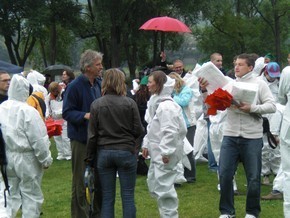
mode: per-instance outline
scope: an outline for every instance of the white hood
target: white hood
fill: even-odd
[[[11,100],[16,100],[24,102],[26,101],[29,95],[29,87],[30,85],[27,79],[26,79],[21,75],[16,74],[16,75],[13,76],[8,90],[8,99]]]
[[[43,96],[46,97],[48,93],[46,89],[43,85],[45,81],[45,77],[40,73],[34,70],[31,70],[27,76],[27,79],[33,87],[33,91],[36,92],[41,92],[45,95]]]
[[[154,116],[158,107],[160,102],[164,101],[166,99],[171,98],[171,95],[173,91],[175,83],[175,79],[173,79],[168,76],[167,75],[167,80],[163,87],[162,91],[161,92],[159,95],[155,94],[151,96],[147,104],[147,108],[149,108],[146,110],[145,119],[148,124]]]
[[[39,71],[31,70],[29,74],[27,76],[27,80],[33,85],[41,85],[43,86],[45,82],[45,76],[38,72]]]

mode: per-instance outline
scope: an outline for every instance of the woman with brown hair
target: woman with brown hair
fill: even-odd
[[[148,88],[152,95],[148,103],[148,107],[145,115],[145,119],[148,123],[147,130],[147,135],[144,137],[142,149],[143,157],[147,158],[149,154],[151,158],[147,181],[150,194],[157,198],[160,217],[165,217],[178,218],[178,199],[174,184],[177,174],[177,163],[183,158],[183,141],[186,135],[186,125],[182,115],[182,110],[178,104],[170,97],[174,87],[175,80],[168,77],[163,71],[154,71],[149,75],[148,82]]]
[[[137,161],[135,153],[135,141],[144,131],[141,122],[137,106],[133,99],[126,97],[126,87],[124,74],[119,70],[114,68],[106,71],[103,78],[102,85],[102,97],[94,101],[91,106],[88,133],[87,156],[87,163],[92,166],[97,168],[101,184],[103,197],[102,202],[101,217],[105,218],[114,217],[114,211],[116,179],[116,173],[118,173],[120,182],[121,193],[123,209],[123,217],[128,217],[132,218],[136,217],[136,209],[134,201],[134,193],[136,178],[136,173]]]

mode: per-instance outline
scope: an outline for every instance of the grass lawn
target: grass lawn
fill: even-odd
[[[208,171],[206,163],[197,163],[197,182],[194,184],[183,184],[181,188],[177,188],[179,200],[179,218],[216,218],[220,215],[218,210],[219,198],[219,193],[217,190],[217,175]],[[56,160],[56,149],[54,143],[52,143],[51,149],[54,160],[53,164],[50,168],[46,170],[43,178],[42,187],[45,199],[42,210],[43,212],[42,218],[70,218],[70,212],[71,180],[71,161],[60,161]],[[151,197],[148,192],[145,176],[138,176],[136,186],[135,198],[137,210],[137,217],[144,218],[158,218],[159,216],[156,200]],[[242,165],[240,165],[238,170],[237,177],[238,188],[242,195],[235,196],[236,218],[242,218],[245,216],[245,203],[246,183]],[[283,217],[283,201],[279,200],[274,201],[261,201],[261,205],[262,211],[260,215],[261,218],[279,218]],[[121,200],[118,189],[117,193],[115,209],[116,218],[122,218]],[[268,194],[271,190],[271,186],[262,186],[262,195]],[[17,217],[21,217],[20,212]]]

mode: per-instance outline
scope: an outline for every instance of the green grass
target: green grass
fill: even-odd
[[[217,177],[215,173],[209,172],[206,163],[197,163],[197,182],[194,184],[184,184],[179,188],[177,189],[179,200],[179,218],[217,218],[220,214],[218,209],[219,199],[219,193],[217,190]],[[42,218],[70,218],[70,212],[71,180],[71,161],[56,161],[56,149],[54,143],[52,143],[51,149],[54,160],[53,165],[45,171],[42,184],[42,188],[45,200],[42,209],[43,213]],[[156,200],[149,195],[145,176],[138,176],[136,184],[135,199],[137,211],[137,217],[142,218],[158,218],[159,214]],[[243,218],[245,215],[245,204],[246,182],[242,166],[241,164],[238,169],[237,177],[238,189],[243,194],[239,196],[235,196],[235,205],[237,218]],[[283,201],[280,200],[276,201],[261,201],[261,205],[262,211],[259,217],[264,218],[283,217]],[[121,200],[119,192],[119,186],[117,183],[117,189],[115,210],[116,218],[122,218]],[[262,195],[268,194],[271,190],[271,186],[262,186]],[[20,212],[17,217],[21,217]]]

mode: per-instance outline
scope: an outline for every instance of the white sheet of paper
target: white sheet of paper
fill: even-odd
[[[223,75],[223,73],[211,62],[207,62],[202,65],[201,68],[198,69],[196,73],[197,77],[201,77],[208,81],[209,85],[207,87],[208,94],[209,94],[213,93],[216,89],[224,87],[230,80],[230,78]]]
[[[256,104],[258,88],[258,86],[257,84],[242,82],[237,82],[233,80],[233,81],[227,84],[223,89],[227,90],[233,97],[235,101],[239,102],[238,103],[242,102],[252,104]]]
[[[239,102],[242,102],[250,104],[256,104],[258,88],[258,84],[249,83],[241,82],[235,82],[233,85],[232,91],[231,93],[235,100]]]

